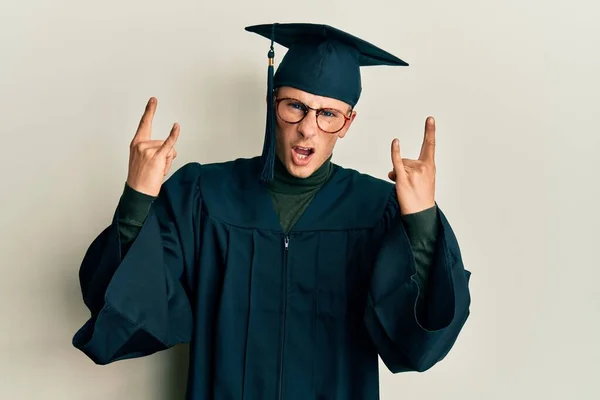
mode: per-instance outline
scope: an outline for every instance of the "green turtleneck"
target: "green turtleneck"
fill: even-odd
[[[297,178],[290,175],[282,163],[276,158],[274,178],[268,188],[281,225],[285,232],[289,232],[310,203],[314,196],[330,177],[333,169],[330,158],[308,178]],[[430,266],[432,265],[439,224],[437,216],[437,207],[435,206],[417,213],[402,216],[401,219],[411,244],[415,261],[416,273],[416,279],[421,289],[420,294],[421,299],[425,294]],[[121,243],[123,257],[139,233],[155,197],[149,196],[136,191],[126,184],[120,200],[118,224]]]
[[[323,165],[307,178],[298,178],[290,175],[285,167],[280,160],[276,157],[274,171],[274,178],[269,184],[268,189],[272,197],[273,204],[284,232],[289,232],[308,206],[315,195],[323,185],[327,182],[331,175],[332,169],[331,156]]]

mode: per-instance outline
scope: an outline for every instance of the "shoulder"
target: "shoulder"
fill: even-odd
[[[396,196],[395,185],[391,182],[363,173],[353,169],[335,165],[336,170],[333,178],[334,183],[340,196],[338,200],[339,208],[342,213],[353,216],[354,220],[361,226],[374,226],[378,224],[383,220],[389,219],[395,215],[399,209]]]
[[[162,185],[159,198],[165,197],[169,198],[175,196],[184,196],[192,194],[198,191],[200,171],[200,163],[191,162],[184,165],[175,171]]]
[[[199,188],[203,198],[208,201],[212,198],[216,201],[226,196],[230,198],[244,195],[253,190],[252,186],[258,178],[259,160],[258,156],[253,158],[240,158],[233,160],[208,164],[203,164],[200,168]]]
[[[202,187],[211,188],[211,190],[218,190],[219,187],[224,188],[230,188],[233,186],[238,186],[252,177],[257,178],[259,162],[258,156],[253,158],[242,158],[221,162],[205,164],[201,165],[201,175]]]
[[[192,185],[201,191],[204,189],[209,189],[213,191],[217,191],[221,188],[230,188],[239,184],[249,178],[256,169],[257,164],[255,159],[238,159],[228,161],[212,163],[202,164],[198,162],[189,162],[177,169],[165,183],[166,186],[171,186]]]
[[[228,161],[204,164],[194,164],[183,167],[188,169],[190,177],[194,176],[197,189],[196,194],[200,201],[204,213],[214,219],[233,225],[241,227],[260,227],[264,226],[264,213],[257,212],[271,205],[266,202],[268,192],[260,190],[261,186],[259,182],[260,157],[240,158]]]
[[[336,179],[342,184],[352,191],[353,195],[359,197],[367,197],[372,198],[373,194],[377,197],[386,196],[394,189],[394,184],[379,178],[358,171],[354,169],[341,166],[336,164],[335,167]]]

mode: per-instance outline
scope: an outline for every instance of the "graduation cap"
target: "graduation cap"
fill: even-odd
[[[267,86],[267,117],[264,143],[263,147],[261,181],[270,181],[273,177],[273,168],[275,157],[275,115],[273,93],[278,87],[289,86],[316,95],[338,99],[354,107],[358,101],[362,90],[360,72],[360,67],[381,65],[398,66],[407,66],[407,63],[393,55],[357,37],[327,25],[303,23],[294,23],[280,24],[276,23],[250,26],[246,27],[246,31],[253,32],[271,40],[271,45],[268,54],[269,60]],[[274,72],[274,43],[278,43],[288,49],[275,74]]]

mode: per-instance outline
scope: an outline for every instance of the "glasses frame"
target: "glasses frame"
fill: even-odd
[[[339,132],[344,129],[351,117],[347,115],[352,113],[352,109],[345,113],[338,109],[329,107],[325,108],[312,108],[296,98],[288,97],[281,98],[275,97],[275,106],[276,112],[280,119],[287,123],[292,124],[297,124],[304,120],[311,110],[315,112],[315,121],[319,129],[324,132],[330,134],[335,134]],[[288,121],[281,117],[279,113],[279,104],[286,100],[291,100],[300,104],[305,108],[304,115],[300,120],[296,122],[292,122]],[[333,132],[324,130],[320,126],[318,122],[318,118],[320,114],[325,111],[334,111],[341,114],[344,118],[344,123],[341,128]]]

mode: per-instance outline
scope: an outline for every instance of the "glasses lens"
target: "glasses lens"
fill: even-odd
[[[307,110],[303,103],[292,99],[285,99],[280,102],[278,106],[278,113],[280,118],[289,123],[296,123],[302,120],[306,114]]]
[[[342,129],[345,124],[345,119],[343,115],[340,111],[336,110],[328,109],[322,109],[317,118],[317,122],[320,129],[326,132],[334,133]]]

